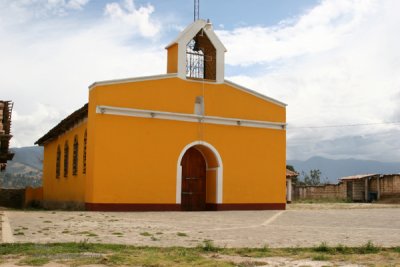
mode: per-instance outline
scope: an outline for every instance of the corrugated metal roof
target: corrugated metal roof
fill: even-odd
[[[294,172],[290,170],[286,169],[286,177],[295,177],[299,175],[297,172]]]
[[[379,174],[357,174],[359,175],[348,176],[340,178],[339,180],[354,180],[368,178],[374,176],[379,176]]]

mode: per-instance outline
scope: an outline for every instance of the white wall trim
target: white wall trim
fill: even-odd
[[[179,76],[175,73],[170,73],[166,74],[148,76],[136,77],[122,79],[108,80],[95,82],[89,86],[89,91],[98,86],[107,85],[118,84],[134,82],[148,81],[153,80],[165,79],[170,78],[175,78]]]
[[[158,119],[179,121],[214,124],[245,127],[262,128],[281,130],[284,130],[286,127],[286,123],[278,122],[273,122],[253,120],[242,119],[236,118],[229,118],[213,116],[203,116],[194,114],[180,113],[169,112],[161,111],[147,110],[128,108],[105,106],[100,105],[96,107],[96,113],[101,114],[114,115],[135,117],[139,117],[153,119]]]
[[[208,143],[204,141],[194,141],[184,147],[180,154],[178,158],[177,165],[176,190],[176,204],[181,204],[182,176],[182,169],[181,162],[184,155],[188,149],[194,146],[199,145],[206,147],[211,150],[217,159],[218,163],[218,167],[216,167],[216,194],[217,192],[216,200],[217,204],[223,203],[223,164],[222,159],[215,147]],[[206,163],[208,158],[205,157]]]

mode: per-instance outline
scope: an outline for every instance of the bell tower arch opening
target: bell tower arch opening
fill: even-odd
[[[216,79],[216,49],[211,42],[204,30],[205,29],[201,29],[194,38],[190,40],[186,47],[186,77],[196,79],[203,79],[215,81]]]
[[[167,67],[167,73],[175,74],[182,79],[196,79],[205,80],[217,83],[224,83],[224,66],[226,49],[215,33],[211,22],[200,19],[198,19],[190,25],[172,42],[166,47],[168,52]]]

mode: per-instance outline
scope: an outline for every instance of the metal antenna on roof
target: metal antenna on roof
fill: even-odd
[[[195,21],[199,19],[199,11],[200,5],[199,0],[194,0],[194,21]]]

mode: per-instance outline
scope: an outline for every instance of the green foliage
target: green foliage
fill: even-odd
[[[339,244],[339,245],[335,247],[335,251],[338,253],[343,254],[350,254],[352,252],[350,248],[341,244]]]
[[[374,245],[372,241],[368,241],[365,245],[361,246],[358,250],[359,253],[364,254],[372,254],[380,252],[381,248],[375,245]]]
[[[259,250],[262,252],[266,253],[271,251],[268,245],[266,244]]]
[[[322,252],[327,253],[332,252],[332,248],[329,247],[326,242],[322,242],[322,243],[313,249],[314,251],[318,252]]]
[[[291,179],[292,183],[298,185],[300,181],[299,181],[298,177],[292,177]],[[291,165],[286,165],[286,169],[288,169],[289,170],[297,173],[297,172],[293,166]]]
[[[290,170],[291,171],[296,172],[293,166],[291,165],[286,165],[286,169]]]
[[[141,232],[140,235],[145,236],[151,236],[151,234],[147,232]]]
[[[37,266],[41,266],[47,264],[50,260],[48,258],[44,257],[28,257],[18,262],[18,265],[22,265]]]
[[[319,254],[312,257],[313,262],[314,261],[326,261],[330,259],[329,257],[323,254]]]
[[[83,240],[79,242],[78,247],[83,250],[87,250],[91,249],[92,245],[89,243],[89,239],[87,238],[83,239]]]
[[[321,171],[318,169],[313,169],[311,170],[310,170],[309,174],[308,174],[303,171],[302,170],[301,176],[303,177],[303,181],[302,184],[307,185],[315,186],[316,185],[320,185],[321,183],[320,179],[321,175]]]
[[[182,232],[178,232],[177,235],[177,236],[184,237],[189,236],[187,234]]]
[[[220,250],[220,248],[216,247],[213,242],[212,240],[204,240],[203,242],[203,246],[200,246],[201,249],[206,252],[216,252]]]

